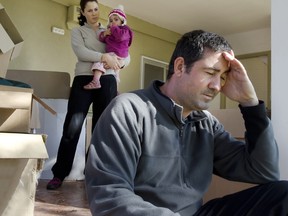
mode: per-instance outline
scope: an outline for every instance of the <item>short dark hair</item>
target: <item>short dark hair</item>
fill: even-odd
[[[220,51],[228,51],[232,50],[232,48],[226,39],[219,35],[215,33],[209,32],[202,30],[195,30],[184,34],[178,41],[175,48],[170,60],[167,77],[167,80],[171,78],[171,77],[174,72],[174,63],[175,59],[179,57],[183,57],[187,69],[191,69],[194,63],[202,58],[204,54],[205,50],[210,50],[215,52]]]
[[[98,5],[98,1],[96,0],[81,0],[80,3],[80,8],[83,12],[86,6],[87,2],[96,2]],[[80,26],[83,26],[87,21],[85,16],[80,12],[78,19],[78,22]]]

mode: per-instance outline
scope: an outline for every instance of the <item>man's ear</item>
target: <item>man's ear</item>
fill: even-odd
[[[181,76],[185,69],[185,65],[184,58],[182,57],[177,57],[174,62],[174,74],[177,76]]]

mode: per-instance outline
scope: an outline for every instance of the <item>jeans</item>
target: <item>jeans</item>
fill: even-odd
[[[277,181],[275,182],[269,183],[250,188],[236,193],[212,200],[203,205],[193,216],[288,216],[288,181]]]

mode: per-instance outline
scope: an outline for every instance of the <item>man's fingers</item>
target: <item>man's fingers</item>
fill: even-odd
[[[231,52],[223,52],[223,54],[224,58],[228,61],[230,61],[234,60],[235,56],[234,57],[234,53],[231,49]]]

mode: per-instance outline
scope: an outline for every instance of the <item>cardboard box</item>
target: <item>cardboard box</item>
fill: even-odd
[[[33,89],[27,88],[21,88],[17,87],[0,85],[0,132],[7,132],[26,133],[30,133],[31,128],[35,128],[31,124],[31,115],[39,112],[32,110],[32,99],[40,104],[48,111],[54,115],[58,114],[52,108],[41,99],[37,96],[33,94]],[[35,117],[38,118],[40,117]]]
[[[239,108],[233,109],[222,109],[208,110],[213,115],[222,123],[224,127],[231,135],[240,140],[244,140],[245,131],[246,131],[243,118]],[[230,181],[215,175],[213,175],[211,184],[203,199],[205,204],[209,200],[220,197],[246,189],[256,185],[252,184]]]
[[[30,133],[30,125],[31,111],[32,99],[33,89],[8,86],[0,85],[0,114],[1,112],[0,119],[0,132],[9,132],[26,133]]]
[[[236,109],[219,109],[209,110],[209,112],[217,118],[223,125],[226,131],[227,130],[233,136],[236,138],[240,139],[244,139],[245,132],[246,130],[244,125],[244,121],[241,113],[239,108],[234,108]]]
[[[7,71],[9,63],[12,60],[18,56],[20,52],[23,45],[23,39],[15,26],[11,20],[3,6],[0,3],[0,39],[1,37],[0,44],[0,77],[1,77],[5,78]]]
[[[46,136],[42,135],[13,133],[0,133],[0,181],[1,185],[0,190],[0,215],[11,216],[19,215],[28,216],[34,215],[34,207],[37,179],[37,174],[41,171],[43,162],[48,156],[45,145],[46,140]]]

